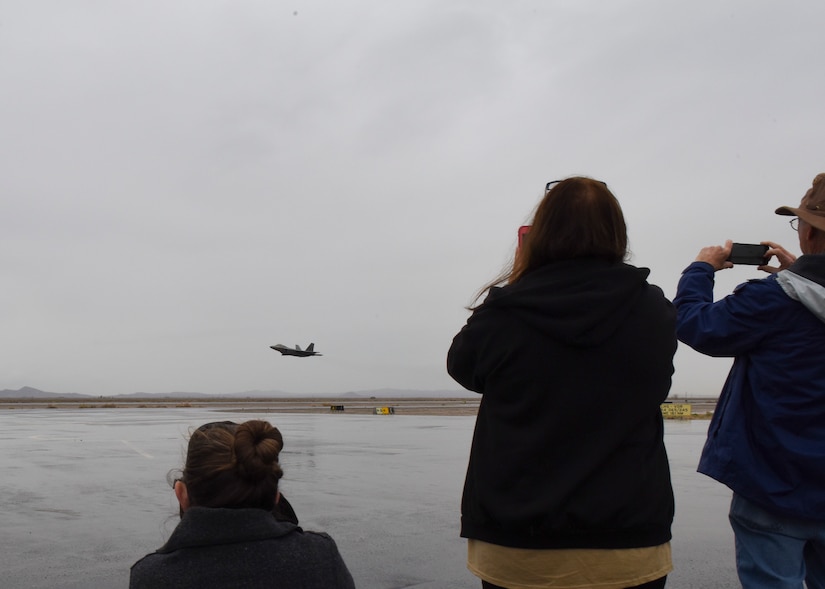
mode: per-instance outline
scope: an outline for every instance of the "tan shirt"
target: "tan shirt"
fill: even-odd
[[[583,589],[587,588],[610,589],[622,589],[646,583],[660,578],[672,571],[671,551],[670,542],[654,547],[623,549],[524,549],[508,547],[468,539],[468,569],[483,580],[510,589]]]

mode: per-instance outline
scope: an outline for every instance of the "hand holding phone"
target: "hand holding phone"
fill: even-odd
[[[519,227],[518,238],[517,246],[515,254],[514,264],[518,264],[522,254],[523,249],[523,245],[528,234],[531,228],[530,224]]]
[[[766,254],[769,248],[767,245],[757,244],[752,244],[732,243],[731,252],[727,260],[735,265],[739,264],[763,266],[768,264],[768,258]]]
[[[526,236],[529,232],[531,228],[531,225],[525,225],[518,228],[518,248],[520,249],[523,243]]]
[[[778,266],[771,266],[765,265],[760,269],[768,273],[775,273],[787,269],[796,261],[797,257],[779,244],[771,241],[766,241],[763,243],[769,246],[769,258],[776,258],[776,262],[778,262]]]

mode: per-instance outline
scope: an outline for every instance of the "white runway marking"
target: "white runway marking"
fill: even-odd
[[[153,455],[144,452],[135,446],[130,442],[126,440],[121,440],[122,443],[127,446],[133,450],[138,454],[144,457],[150,459],[154,459]]]

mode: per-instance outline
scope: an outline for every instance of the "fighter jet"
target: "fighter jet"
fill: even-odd
[[[310,343],[306,350],[302,350],[299,345],[296,344],[295,348],[290,348],[281,344],[270,346],[271,349],[278,351],[283,355],[288,356],[296,356],[300,357],[315,356],[321,356],[322,354],[314,351],[314,343]]]

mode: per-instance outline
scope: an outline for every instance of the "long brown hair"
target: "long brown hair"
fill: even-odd
[[[188,443],[186,462],[181,479],[186,485],[190,502],[192,506],[237,508],[246,507],[272,510],[275,504],[279,481],[283,474],[278,459],[283,446],[283,439],[279,430],[267,422],[260,420],[251,420],[241,424],[225,421],[205,424],[193,432]]]
[[[534,270],[552,262],[584,258],[601,258],[611,262],[621,262],[626,258],[628,245],[626,224],[619,202],[604,183],[587,177],[572,177],[554,184],[537,207],[530,231],[526,235],[510,266],[502,274],[479,291],[470,308],[476,308],[478,299],[492,287],[505,283],[513,284]]]

